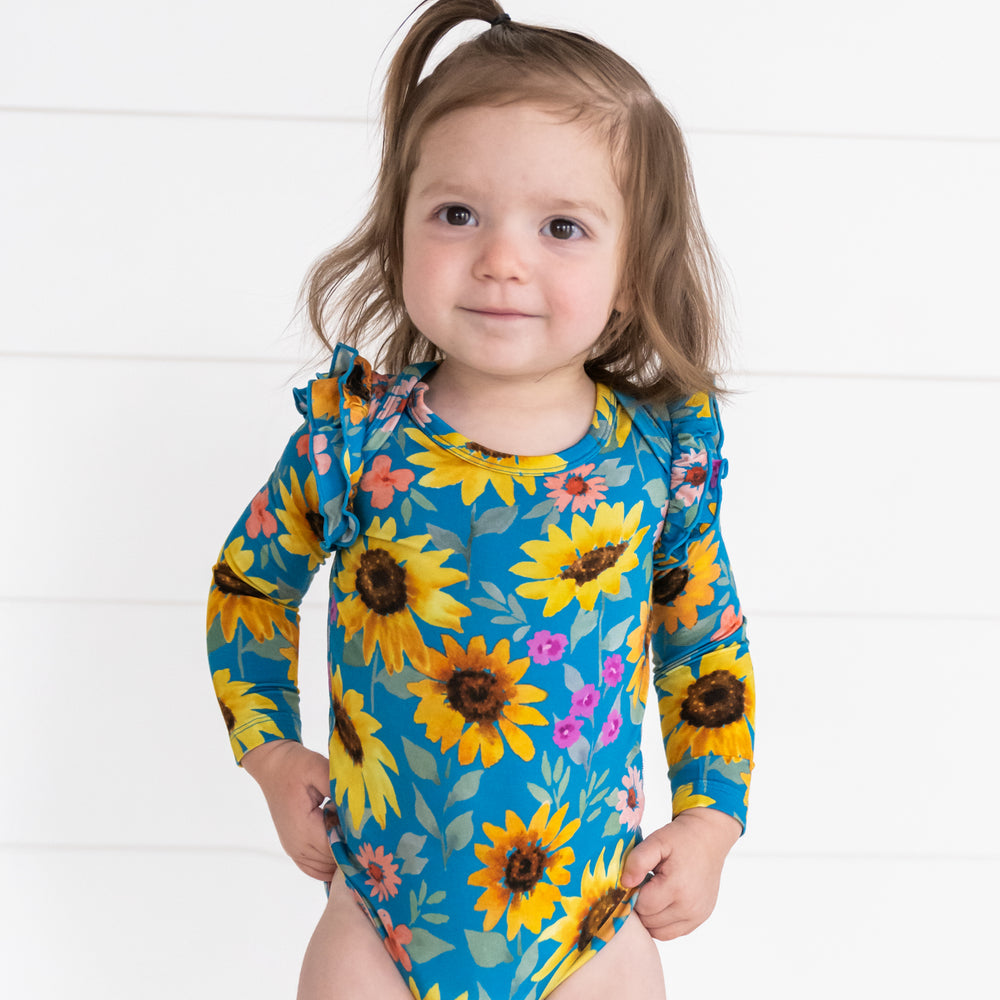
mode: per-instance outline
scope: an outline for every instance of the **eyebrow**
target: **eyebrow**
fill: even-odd
[[[605,223],[610,222],[607,213],[598,203],[584,199],[576,200],[569,198],[555,198],[549,199],[544,197],[536,200],[544,203],[558,211],[575,214],[581,211],[587,212],[598,218]],[[436,181],[430,183],[418,191],[414,193],[416,197],[423,197],[444,196],[455,197],[461,200],[475,200],[477,193],[460,183],[455,183]]]

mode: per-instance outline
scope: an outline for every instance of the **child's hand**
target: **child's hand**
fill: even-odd
[[[738,839],[742,828],[737,820],[716,810],[700,807],[683,811],[670,823],[652,833],[632,850],[626,862],[621,881],[626,889],[641,884],[649,871],[654,875],[642,888],[634,908],[650,935],[658,940],[668,940],[688,934],[706,920],[715,907],[723,864],[729,850]]]
[[[308,875],[321,881],[330,881],[337,870],[327,836],[321,804],[329,792],[329,764],[327,758],[290,739],[267,743],[248,752],[242,760],[243,767],[257,781],[264,793],[282,847],[300,869]]]

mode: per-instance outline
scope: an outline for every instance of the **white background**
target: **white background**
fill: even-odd
[[[203,651],[204,596],[219,542],[266,474],[297,417],[289,392],[314,366],[294,306],[305,268],[361,214],[375,158],[373,116],[385,46],[410,2],[2,0],[0,40],[0,402],[3,416],[0,584],[5,717],[0,736],[0,967],[5,997],[19,998],[292,998],[301,955],[323,894],[282,857],[256,786],[232,764]],[[998,781],[997,409],[1000,402],[998,8],[985,0],[842,0],[838,3],[523,0],[511,14],[592,33],[636,63],[674,110],[689,138],[704,216],[733,281],[736,346],[728,422],[727,540],[749,616],[758,676],[759,737],[750,829],[729,862],[716,915],[691,937],[662,947],[669,1000],[982,997],[993,989],[1000,875]],[[322,603],[311,596],[305,612],[307,743],[324,746]],[[666,797],[654,789],[647,828],[662,820]]]

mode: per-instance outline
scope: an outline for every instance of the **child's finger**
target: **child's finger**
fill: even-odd
[[[622,872],[621,882],[625,889],[640,885],[649,873],[667,856],[663,851],[659,842],[651,837],[637,844],[629,854]]]

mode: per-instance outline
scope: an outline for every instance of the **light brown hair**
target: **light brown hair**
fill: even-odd
[[[700,391],[717,392],[717,367],[722,346],[719,273],[699,216],[687,154],[678,125],[632,65],[598,42],[570,31],[499,20],[505,12],[495,0],[426,0],[416,8],[425,7],[404,38],[389,66],[382,105],[383,146],[372,206],[354,232],[315,263],[302,286],[312,327],[330,350],[336,339],[356,346],[385,337],[375,364],[392,373],[411,363],[438,359],[441,354],[409,320],[402,297],[402,223],[410,179],[418,163],[421,139],[431,125],[452,111],[471,106],[490,106],[522,101],[537,103],[595,128],[608,144],[626,212],[620,312],[613,312],[584,367],[591,378],[642,399],[675,399]],[[490,27],[449,54],[423,80],[420,76],[433,49],[447,32],[466,20],[484,20]]]

